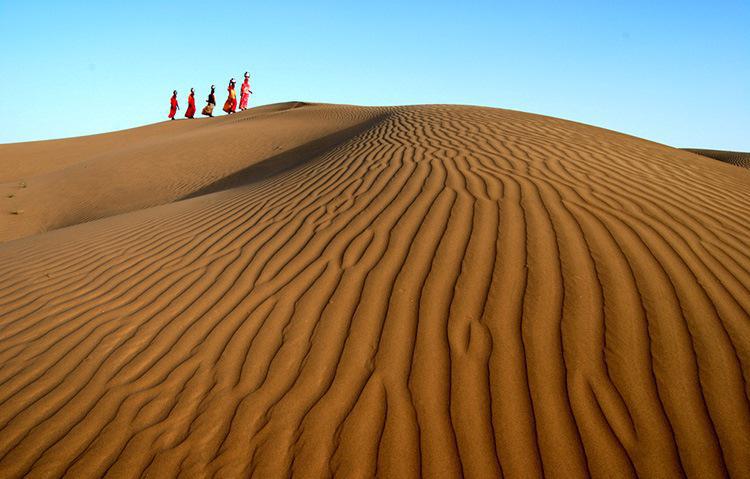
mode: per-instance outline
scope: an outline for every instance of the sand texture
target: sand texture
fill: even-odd
[[[718,150],[694,149],[685,149],[688,151],[724,162],[732,164],[746,168],[750,168],[750,153]]]
[[[490,108],[447,106],[376,108],[291,103],[253,109],[230,117],[170,122],[92,137],[0,146],[0,338],[0,477],[17,477],[386,477],[750,477],[750,170],[611,131],[547,117]]]

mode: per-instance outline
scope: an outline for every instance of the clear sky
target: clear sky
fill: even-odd
[[[213,82],[221,104],[229,77],[239,78],[248,69],[253,77],[251,106],[292,100],[369,105],[444,103],[487,105],[545,114],[597,125],[679,147],[698,147],[750,151],[750,0],[680,1],[483,1],[272,1],[220,2],[0,0],[0,143],[73,136],[115,130],[166,120],[170,93],[177,88],[182,106],[189,88],[195,86],[199,109]]]

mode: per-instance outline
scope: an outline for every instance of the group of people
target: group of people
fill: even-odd
[[[238,105],[235,87],[235,79],[231,78],[228,87],[228,97],[222,109],[228,114],[236,113]],[[253,92],[250,89],[250,75],[246,71],[244,77],[244,81],[241,87],[239,107],[241,111],[247,109],[250,96]],[[215,90],[215,86],[212,84],[210,93],[207,100],[207,104],[202,110],[202,114],[209,117],[213,117],[213,110],[216,105]],[[195,93],[192,87],[188,99],[188,106],[184,116],[189,119],[193,119],[196,113],[195,98]],[[171,120],[175,119],[176,112],[180,109],[177,97],[177,91],[174,89],[170,102],[170,112],[168,116]]]

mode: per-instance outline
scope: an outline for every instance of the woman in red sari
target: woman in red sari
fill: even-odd
[[[174,90],[173,95],[170,101],[170,112],[168,118],[172,119],[173,121],[177,110],[179,110],[179,107],[177,99],[177,92],[178,91]]]
[[[250,96],[252,92],[250,89],[249,79],[250,77],[248,72],[245,72],[244,77],[244,81],[241,87],[241,92],[239,108],[244,111],[248,107],[248,103]]]
[[[192,87],[188,98],[188,107],[185,113],[185,117],[192,120],[196,111],[194,95],[194,90]]]
[[[237,105],[237,101],[235,87],[235,80],[232,78],[230,81],[228,88],[228,97],[224,105],[223,109],[226,113],[231,114],[236,112]]]

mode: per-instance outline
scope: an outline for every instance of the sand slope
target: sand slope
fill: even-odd
[[[718,150],[694,149],[685,149],[688,151],[724,162],[732,164],[746,168],[750,168],[750,153]]]
[[[3,239],[21,238],[0,245],[0,474],[4,477],[329,477],[587,477],[748,477],[750,470],[750,171],[625,135],[552,118],[489,108],[434,106],[376,109],[289,103],[214,120],[167,123],[96,137],[0,147],[3,188],[17,196],[2,199]],[[10,215],[15,200],[25,213]]]
[[[21,213],[12,216],[0,214],[0,242],[117,214],[137,210],[228,187],[232,181],[269,176],[300,163],[362,131],[378,117],[378,110],[356,112],[329,106],[307,106],[297,102],[258,108],[241,115],[189,121],[168,122],[114,133],[72,139],[5,145],[0,145],[0,207],[3,213]],[[254,164],[254,171],[245,171]]]

